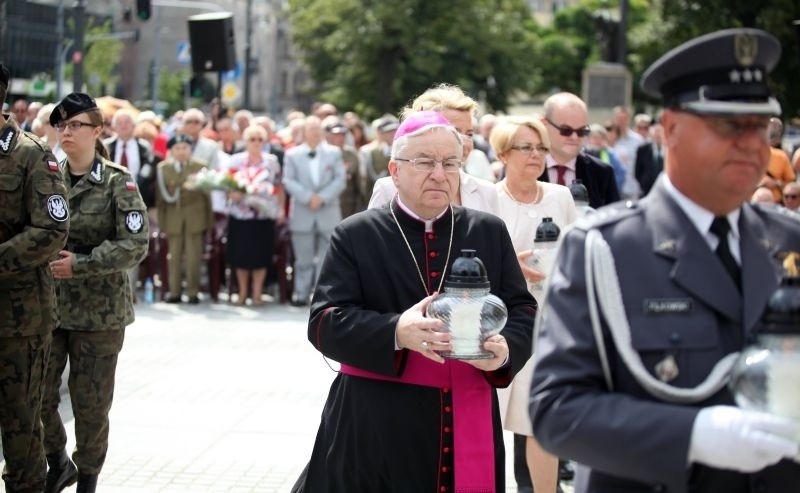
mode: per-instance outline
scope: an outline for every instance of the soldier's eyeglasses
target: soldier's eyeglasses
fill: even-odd
[[[72,132],[77,132],[80,128],[85,127],[98,127],[95,124],[76,121],[69,122],[60,122],[55,125],[56,130],[59,132],[64,132],[68,128]]]
[[[423,172],[432,172],[436,166],[440,162],[445,173],[456,173],[460,170],[462,162],[457,159],[453,158],[441,160],[435,160],[431,158],[421,157],[419,158],[408,159],[400,158],[394,158],[395,161],[408,162],[413,166],[415,170]]]
[[[561,136],[566,137],[570,137],[574,133],[579,137],[583,138],[589,135],[590,131],[588,125],[583,127],[577,128],[573,128],[569,126],[565,125],[559,125],[553,122],[549,118],[545,118],[546,122],[555,128]]]

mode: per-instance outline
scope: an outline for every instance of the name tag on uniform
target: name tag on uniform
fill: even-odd
[[[643,306],[645,314],[688,313],[692,310],[692,299],[688,298],[662,298],[658,299],[645,299],[643,302]]]

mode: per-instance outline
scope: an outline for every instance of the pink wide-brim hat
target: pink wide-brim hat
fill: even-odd
[[[396,131],[394,137],[394,141],[405,136],[416,135],[431,127],[444,127],[449,129],[453,128],[449,121],[439,112],[427,110],[414,113],[405,118]]]

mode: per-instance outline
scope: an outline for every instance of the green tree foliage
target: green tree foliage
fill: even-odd
[[[113,94],[115,86],[118,80],[118,75],[115,75],[116,67],[119,61],[123,46],[120,40],[109,38],[86,42],[83,61],[84,80],[88,94],[99,96],[106,94]],[[102,36],[112,32],[112,24],[110,20],[99,25],[94,17],[89,17],[85,32],[85,36]],[[70,80],[72,76],[73,64],[69,63],[65,67],[65,80]],[[70,28],[74,24],[70,23]]]
[[[167,107],[165,114],[172,114],[181,109],[187,107],[185,100],[186,86],[192,73],[187,69],[183,69],[176,71],[172,71],[166,68],[162,68],[159,77],[159,99],[167,103]]]
[[[311,90],[318,99],[332,102],[341,108],[352,108],[367,116],[396,111],[414,97],[436,83],[445,82],[457,84],[471,94],[484,100],[493,111],[507,110],[511,97],[518,91],[529,92],[535,88],[534,71],[537,61],[534,56],[536,42],[535,23],[523,0],[453,0],[446,2],[424,0],[289,0],[294,40],[317,85]]]
[[[634,73],[638,75],[653,61],[668,50],[693,37],[720,29],[743,26],[760,28],[770,32],[778,38],[782,46],[782,58],[770,78],[772,86],[782,105],[784,116],[788,118],[800,116],[800,93],[797,89],[800,70],[800,57],[792,23],[793,19],[800,19],[800,3],[795,0],[772,0],[768,3],[749,0],[653,0],[649,18],[629,35],[631,51],[637,55],[629,57]]]

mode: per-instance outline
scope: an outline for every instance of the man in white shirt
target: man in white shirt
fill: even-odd
[[[628,198],[638,198],[641,193],[641,188],[636,179],[634,170],[637,148],[646,142],[643,137],[629,128],[630,124],[630,113],[628,109],[622,106],[618,106],[613,109],[613,118],[615,125],[618,129],[619,137],[614,144],[613,149],[626,171],[624,184],[620,194],[623,199]]]

